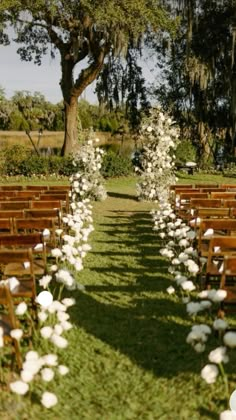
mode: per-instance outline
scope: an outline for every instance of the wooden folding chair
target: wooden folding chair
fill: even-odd
[[[40,194],[39,200],[42,201],[53,201],[57,200],[61,201],[62,205],[62,208],[65,209],[66,213],[70,212],[69,211],[69,193],[68,191],[62,192],[54,192],[48,191],[48,192],[44,194]]]
[[[3,233],[13,233],[13,219],[11,218],[0,218],[0,234]]]
[[[212,236],[223,236],[236,235],[236,219],[230,219],[222,218],[218,219],[214,218],[210,218],[206,219],[202,219],[199,226],[198,235],[198,243],[197,247],[199,255],[206,257],[208,254],[209,242]],[[213,230],[213,234],[209,235],[205,235],[209,229]]]
[[[47,270],[47,263],[46,246],[44,238],[42,234],[38,233],[33,233],[29,234],[0,234],[0,248],[2,248],[14,250],[22,248],[26,249],[30,247],[32,250],[34,257],[33,267],[35,275],[41,276],[45,274]],[[13,271],[8,268],[6,274],[6,275],[11,276],[15,276],[18,274]],[[23,271],[27,273],[27,269],[25,270]],[[11,269],[15,267],[11,266]]]
[[[236,255],[236,236],[214,236],[210,239],[209,246],[208,255],[206,269],[205,277],[207,286],[211,284],[213,280],[216,280],[219,285],[220,279],[223,271],[224,265],[224,257],[227,255]]]
[[[48,218],[14,218],[13,221],[13,225],[14,233],[17,234],[26,234],[33,233],[37,232],[43,234],[44,229],[48,229],[50,232],[50,236],[46,241],[47,246],[50,245],[53,247],[56,247],[56,232],[55,234],[56,226],[56,218],[52,218],[46,217]],[[1,220],[0,218],[0,222],[1,224]]]
[[[0,281],[0,304],[6,311],[0,310],[0,326],[3,330],[3,334],[4,344],[10,344],[14,349],[14,353],[16,360],[18,368],[21,369],[22,367],[22,360],[19,343],[16,339],[12,338],[10,334],[11,330],[14,329],[19,328],[19,323],[18,323],[15,315],[13,302],[10,290],[8,285]]]
[[[33,208],[35,209],[28,209],[24,210],[24,214],[26,218],[54,218],[56,225],[59,225],[56,227],[60,227],[62,222],[62,215],[61,210],[57,208],[55,209],[39,209]]]

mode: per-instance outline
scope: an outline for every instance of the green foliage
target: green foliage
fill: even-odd
[[[32,150],[20,145],[14,145],[14,146],[5,148],[1,154],[1,174],[8,176],[22,175],[28,177],[35,175],[45,175],[56,174],[65,176],[69,176],[74,173],[75,169],[73,162],[72,156],[63,157],[57,156],[39,156],[32,151]]]
[[[111,150],[104,155],[101,172],[102,174],[105,178],[115,177],[126,176],[132,173],[133,169],[133,166],[130,158],[116,154]]]
[[[190,140],[186,139],[182,140],[181,140],[177,147],[175,152],[176,158],[176,162],[179,163],[185,163],[188,161],[196,162],[197,156],[196,149]]]

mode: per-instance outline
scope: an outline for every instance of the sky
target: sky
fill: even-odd
[[[37,91],[43,94],[47,100],[53,103],[57,103],[62,100],[62,96],[60,86],[59,84],[61,75],[60,72],[60,66],[59,55],[54,60],[48,55],[43,58],[41,66],[36,65],[31,62],[27,62],[21,61],[19,56],[16,52],[16,45],[4,46],[0,45],[0,85],[5,91],[5,97],[10,98],[17,91],[21,91],[26,90],[32,93]],[[94,85],[88,87],[83,94],[82,97],[92,103],[97,103],[96,95],[94,95]]]
[[[43,94],[47,100],[53,103],[57,103],[62,100],[62,96],[60,86],[59,84],[61,75],[60,72],[60,62],[58,54],[54,60],[48,55],[43,57],[41,67],[30,62],[21,61],[19,56],[16,52],[17,46],[13,44],[9,46],[4,46],[0,45],[0,87],[4,88],[6,98],[11,98],[16,91],[21,91],[25,90],[33,93],[37,91]],[[93,83],[82,93],[82,98],[87,100],[91,103],[96,104],[98,99],[94,93],[95,83]],[[154,75],[151,70],[152,64],[147,62],[147,60],[143,60],[143,66],[144,76],[147,81],[153,81]]]

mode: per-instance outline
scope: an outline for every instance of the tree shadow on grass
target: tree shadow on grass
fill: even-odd
[[[101,236],[94,244],[93,258],[89,270],[92,280],[95,273],[101,274],[101,284],[86,284],[86,293],[78,293],[78,308],[74,307],[72,314],[72,321],[88,333],[101,340],[115,350],[129,357],[132,362],[156,376],[169,379],[184,375],[195,374],[199,377],[201,369],[206,362],[207,357],[203,358],[204,362],[186,342],[186,337],[190,330],[193,321],[187,317],[185,306],[174,296],[167,296],[166,289],[170,283],[168,271],[168,262],[159,255],[159,250],[163,245],[159,240],[157,235],[152,229],[152,222],[149,214],[141,211],[134,212],[124,211],[121,216],[119,211],[114,211],[103,218],[100,226],[104,234],[104,241]],[[207,402],[198,407],[199,415],[208,415],[208,418],[216,419],[219,415],[208,409]],[[132,257],[130,262],[127,256]],[[101,250],[102,241],[104,245]]]
[[[121,193],[113,192],[109,192],[108,190],[107,194],[109,198],[110,197],[122,199],[126,199],[136,201],[138,201],[137,197],[134,193],[134,195]]]

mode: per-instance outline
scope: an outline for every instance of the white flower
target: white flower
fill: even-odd
[[[60,375],[64,376],[65,375],[69,372],[69,368],[67,366],[63,365],[59,365],[58,368],[58,372],[59,370]]]
[[[45,289],[46,288],[47,288],[52,279],[52,276],[50,275],[46,275],[42,277],[39,281],[39,285]]]
[[[209,384],[213,383],[215,382],[219,372],[218,367],[214,364],[207,364],[201,371],[201,377]]]
[[[54,330],[55,334],[60,335],[63,333],[63,328],[61,324],[57,324],[54,326]]]
[[[75,305],[76,302],[74,298],[65,298],[63,299],[62,300],[62,304],[66,306],[67,307],[69,307]]]
[[[43,368],[41,371],[41,375],[43,380],[47,382],[49,382],[53,379],[54,375],[54,373],[52,369],[50,368]]]
[[[41,327],[40,332],[41,336],[45,339],[49,339],[52,336],[53,332],[53,328],[50,326],[46,326],[42,328]]]
[[[11,337],[15,339],[15,340],[19,340],[21,339],[23,335],[23,331],[20,329],[12,329],[10,332]]]
[[[233,392],[230,397],[229,405],[231,409],[231,411],[232,409],[235,415],[236,415],[236,390],[234,391]],[[236,416],[235,417],[236,420]]]
[[[39,295],[37,295],[36,299],[35,299],[37,303],[38,303],[44,308],[46,308],[52,304],[53,298],[52,294],[48,291],[42,291],[44,292],[40,292]]]
[[[68,340],[61,336],[54,333],[53,333],[51,337],[51,342],[59,348],[66,348],[68,345]]]
[[[226,332],[226,333],[223,338],[224,344],[229,347],[231,348],[235,348],[236,346],[236,332]]]
[[[26,371],[31,372],[32,375],[34,375],[38,373],[42,366],[42,360],[40,359],[36,359],[38,360],[26,360],[23,364],[23,370]]]
[[[20,302],[17,306],[15,310],[16,315],[19,316],[24,315],[27,310],[27,304],[24,302]]]
[[[219,331],[223,331],[228,328],[228,324],[225,320],[218,318],[220,319],[216,319],[213,323],[213,327],[214,329]]]
[[[235,407],[235,411],[226,410],[221,413],[220,414],[219,420],[236,420],[236,409]]]
[[[73,326],[70,322],[66,321],[62,321],[64,322],[61,322],[61,325],[64,331],[67,331],[73,328]]]
[[[47,408],[50,408],[57,404],[58,400],[55,394],[51,393],[46,391],[46,392],[43,393],[41,401],[42,405]]]
[[[41,322],[45,322],[48,317],[48,315],[45,311],[42,311],[38,312],[38,318]]]
[[[24,395],[28,392],[29,386],[28,384],[22,381],[19,380],[11,383],[10,384],[10,389],[15,393],[20,395]]]
[[[200,311],[202,310],[200,303],[196,302],[189,302],[188,304],[187,302],[186,309],[189,315],[194,315]]]
[[[227,295],[227,291],[222,289],[214,290],[216,289],[211,289],[209,290],[208,291],[208,298],[214,302],[220,302],[224,300]]]
[[[22,381],[27,383],[32,381],[34,377],[34,374],[30,371],[26,370],[22,370],[20,374],[21,378]]]
[[[190,291],[190,292],[196,289],[196,288],[192,281],[185,281],[181,283],[181,285],[182,289],[186,291]]]
[[[169,286],[166,290],[168,294],[172,294],[175,293],[175,290],[173,286]]]
[[[208,358],[210,362],[218,364],[223,362],[226,363],[228,362],[228,357],[226,354],[226,347],[220,346],[213,350],[209,353]]]
[[[61,322],[67,321],[70,317],[68,313],[60,311],[58,311],[57,314],[57,319]]]
[[[194,345],[194,348],[197,353],[201,353],[204,352],[205,348],[205,344],[204,344],[200,342],[198,342],[198,343]]]
[[[54,354],[46,354],[48,355],[44,355],[42,358],[44,364],[50,366],[57,366],[58,362],[58,356]]]
[[[204,300],[200,302],[200,305],[202,309],[209,309],[212,305],[212,303],[208,300]]]
[[[35,351],[28,351],[26,354],[25,359],[26,361],[31,360],[38,360],[39,358],[39,356],[37,352]]]
[[[51,255],[55,258],[59,258],[63,256],[61,255],[63,255],[61,250],[58,248],[54,248],[53,250],[52,248]]]

